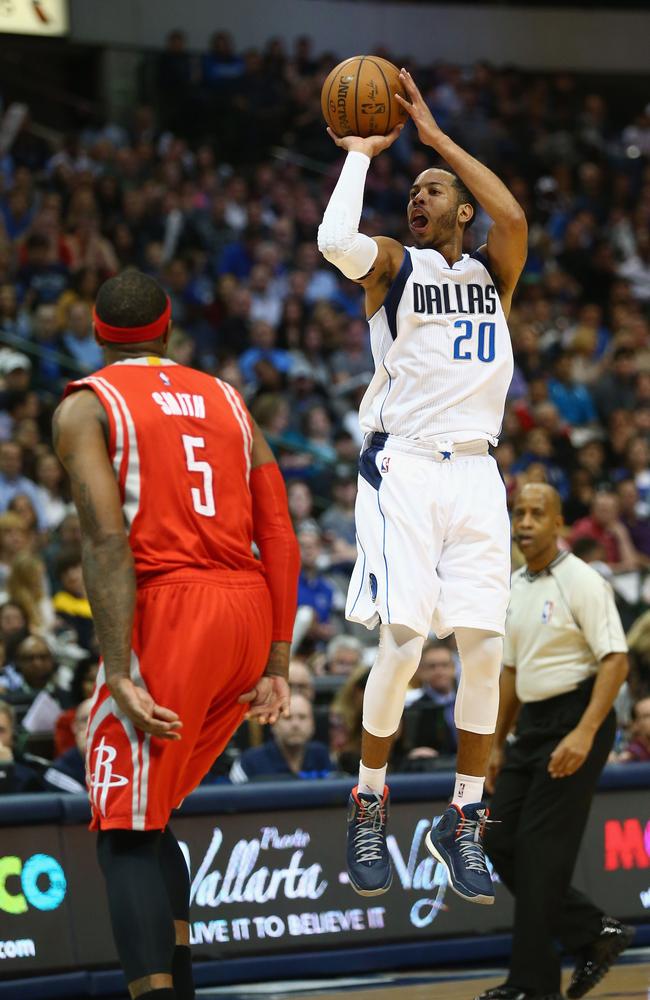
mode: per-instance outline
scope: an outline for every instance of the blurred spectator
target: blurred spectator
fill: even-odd
[[[251,347],[242,354],[239,360],[239,366],[245,383],[252,385],[257,383],[260,379],[260,363],[267,362],[277,373],[284,374],[291,370],[292,360],[288,352],[276,346],[277,337],[275,331],[270,323],[260,319],[252,323],[250,335]]]
[[[233,764],[230,774],[231,781],[238,784],[249,781],[294,778],[306,778],[310,779],[327,777],[333,771],[328,749],[324,744],[311,740],[314,733],[314,717],[311,701],[302,695],[294,693],[291,700],[290,714],[285,718],[280,718],[272,727],[272,739],[258,747],[244,751],[238,761]]]
[[[351,571],[356,557],[356,537],[354,513],[357,489],[356,475],[344,471],[337,473],[333,486],[333,501],[320,519],[320,526],[330,550],[332,564],[341,564]]]
[[[633,697],[640,698],[650,689],[650,609],[646,611],[638,617],[627,633],[628,651],[630,663],[630,672],[628,681]]]
[[[51,600],[47,591],[44,565],[40,559],[27,552],[22,552],[15,557],[6,581],[5,588],[0,594],[0,604],[11,602],[21,608],[27,619],[27,625],[30,630],[39,630],[48,634],[54,629],[55,618]]]
[[[287,485],[288,504],[294,528],[297,535],[304,530],[319,533],[318,522],[313,518],[313,510],[314,504],[312,492],[308,484],[301,480],[297,479],[290,481]]]
[[[322,541],[319,533],[311,530],[303,529],[298,536],[301,554],[301,569],[298,586],[298,607],[307,607],[313,609],[314,615],[313,625],[310,630],[310,637],[318,643],[326,642],[333,637],[335,630],[333,615],[341,604],[340,596],[333,585],[320,570],[320,560],[322,553]]]
[[[55,594],[52,601],[54,610],[65,626],[73,630],[77,644],[88,651],[92,649],[94,632],[91,610],[84,583],[80,549],[76,548],[63,549],[57,559],[56,573],[62,587]]]
[[[339,769],[351,774],[355,773],[360,758],[361,748],[363,698],[370,666],[360,665],[350,672],[344,685],[336,694],[330,707],[330,750],[337,760]]]
[[[73,725],[76,710],[81,703],[92,697],[99,666],[98,661],[92,657],[87,657],[77,663],[73,676],[69,694],[70,708],[65,709],[57,718],[54,731],[54,746],[56,755],[60,756],[75,745],[75,735]]]
[[[589,515],[594,495],[594,486],[592,477],[587,469],[577,467],[572,473],[570,479],[569,495],[563,505],[565,523],[570,526]]]
[[[611,363],[608,369],[592,388],[592,395],[601,421],[607,424],[613,411],[621,409],[629,411],[634,408],[636,400],[636,380],[637,368],[633,351],[625,346],[620,346],[615,349]]]
[[[617,494],[619,502],[621,523],[626,527],[635,550],[644,558],[644,564],[647,565],[650,560],[650,526],[649,509],[647,503],[641,501],[636,484],[633,479],[623,479],[617,485]]]
[[[0,794],[21,794],[31,792],[38,792],[44,789],[44,784],[41,774],[29,763],[29,759],[22,756],[14,747],[16,725],[14,707],[5,701],[0,701]]]
[[[18,494],[25,494],[32,503],[37,518],[39,530],[44,530],[46,526],[46,520],[36,485],[33,481],[25,477],[22,473],[23,451],[20,445],[12,441],[0,442],[0,511],[5,511],[14,497]]]
[[[12,564],[18,553],[29,549],[29,541],[21,518],[12,512],[0,513],[0,585],[5,585]]]
[[[71,304],[68,311],[67,321],[62,334],[62,344],[66,352],[76,363],[76,369],[73,378],[78,370],[84,374],[98,370],[104,364],[102,351],[95,339],[92,325],[91,310],[86,303],[79,301]]]
[[[300,695],[306,698],[312,703],[315,698],[315,687],[314,678],[311,669],[303,660],[294,659],[290,660],[289,671],[289,684],[292,697],[295,695]]]
[[[43,303],[47,304],[55,303],[67,287],[69,280],[69,273],[66,265],[57,260],[50,260],[50,243],[47,237],[36,232],[28,237],[24,245],[24,262],[16,274],[16,283],[21,303],[31,309]]]
[[[456,693],[456,667],[452,652],[446,644],[438,640],[429,640],[424,644],[418,669],[412,681],[412,688],[407,691],[405,726],[409,735],[409,741],[416,746],[429,746],[442,754],[453,754],[457,747],[457,735],[454,717],[454,709]]]
[[[63,692],[58,688],[55,677],[57,666],[52,653],[44,638],[30,634],[21,641],[17,649],[14,665],[7,665],[0,674],[0,688],[4,689],[4,698],[12,704],[25,708],[31,705],[40,694],[44,693],[60,705],[51,724],[53,731],[55,719],[61,711],[61,704],[65,699]]]
[[[56,456],[50,453],[45,453],[39,458],[36,470],[36,482],[38,486],[38,496],[44,512],[45,524],[48,530],[58,527],[66,513],[69,506],[64,495],[65,478],[63,470]]]
[[[650,762],[650,696],[645,696],[637,700],[632,707],[632,715],[630,731],[631,738],[627,746],[617,757],[618,762]]]
[[[0,664],[0,697],[3,696],[5,684],[2,679],[4,668],[13,664],[16,651],[20,643],[29,634],[26,614],[20,606],[11,602],[7,602],[0,607]]]
[[[603,547],[606,562],[613,572],[622,572],[637,569],[639,560],[627,530],[620,519],[620,509],[618,499],[614,493],[601,491],[595,494],[591,506],[591,511],[589,515],[575,522],[570,536],[572,545],[579,538],[588,537],[598,541]]]
[[[583,385],[575,381],[573,374],[573,353],[569,351],[563,351],[557,356],[553,368],[553,376],[550,380],[548,386],[549,398],[555,405],[562,419],[572,426],[582,426],[594,423],[598,419],[589,390]]]
[[[337,676],[348,676],[355,672],[363,663],[363,647],[360,641],[352,636],[346,635],[338,635],[330,640],[326,649],[324,669],[327,674]]]
[[[86,765],[85,761],[88,723],[92,702],[89,698],[79,704],[75,710],[72,727],[75,743],[72,747],[56,757],[51,766],[44,772],[44,781],[50,790],[77,793],[82,793],[86,791]]]

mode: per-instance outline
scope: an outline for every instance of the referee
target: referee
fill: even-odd
[[[563,524],[559,494],[549,485],[527,484],[517,496],[513,513],[513,533],[528,565],[514,574],[506,630],[498,722],[488,776],[496,785],[491,807],[485,846],[498,874],[516,899],[510,970],[505,984],[482,992],[479,1000],[561,1000],[561,957],[555,943],[578,959],[567,996],[580,998],[599,981],[631,939],[631,931],[605,914],[570,884],[596,783],[613,745],[616,721],[612,706],[628,670],[625,637],[609,584],[594,570],[572,554],[559,551],[557,541]],[[516,719],[515,739],[505,741]]]

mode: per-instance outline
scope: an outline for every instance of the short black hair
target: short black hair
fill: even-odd
[[[167,303],[166,294],[160,285],[150,276],[134,268],[130,268],[104,282],[98,290],[95,306],[98,317],[104,322],[114,327],[127,328],[145,326],[157,320],[164,313]]]
[[[602,550],[602,543],[596,538],[589,536],[584,536],[575,540],[572,547],[572,553],[578,558],[584,561],[593,556],[599,549]]]
[[[452,186],[456,189],[458,196],[458,205],[469,203],[473,209],[473,214],[471,218],[465,225],[467,229],[472,225],[476,217],[478,205],[477,200],[461,179],[457,175],[450,171],[452,178]]]
[[[57,579],[61,582],[63,575],[71,569],[81,565],[82,561],[81,549],[77,546],[68,546],[60,551],[55,564],[55,571]]]

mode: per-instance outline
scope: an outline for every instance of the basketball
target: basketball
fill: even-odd
[[[406,120],[407,114],[394,97],[396,92],[406,98],[406,94],[400,82],[398,68],[387,60],[372,56],[354,56],[342,62],[333,69],[324,82],[321,94],[321,106],[325,120],[337,136],[342,137],[349,135],[364,137],[388,134],[397,124]]]

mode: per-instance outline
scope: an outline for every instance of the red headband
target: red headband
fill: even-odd
[[[98,335],[105,341],[120,343],[136,343],[158,339],[166,330],[171,318],[171,302],[167,295],[165,311],[155,320],[149,324],[137,327],[117,327],[106,323],[99,317],[95,307],[93,311],[93,321]]]

